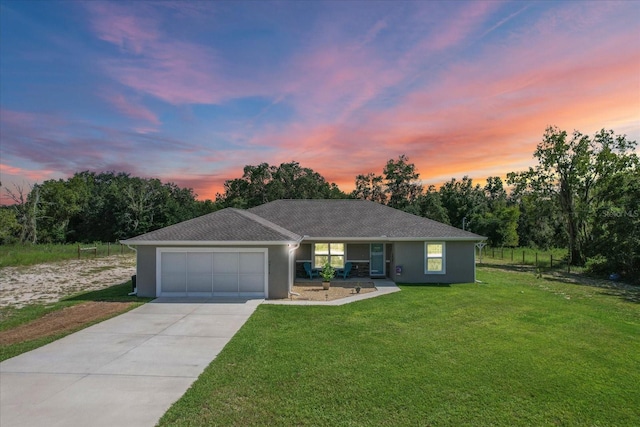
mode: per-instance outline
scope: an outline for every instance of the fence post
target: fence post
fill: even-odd
[[[80,245],[78,243],[78,250],[77,248],[78,255],[78,259],[80,259],[80,255],[81,251],[80,249]]]
[[[492,248],[492,258],[495,258],[495,248]]]
[[[550,268],[553,268],[553,256],[554,255],[550,254]]]
[[[108,242],[107,249],[107,256],[110,256],[110,242]]]

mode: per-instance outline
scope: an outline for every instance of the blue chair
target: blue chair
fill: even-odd
[[[346,279],[348,276],[352,268],[352,263],[350,262],[346,262],[343,269],[339,269],[336,271],[336,275],[338,276],[342,276],[343,279]]]
[[[303,265],[305,270],[311,280],[312,279],[315,277],[319,277],[319,276],[318,272],[313,270],[311,267],[311,263],[307,262],[306,261]]]

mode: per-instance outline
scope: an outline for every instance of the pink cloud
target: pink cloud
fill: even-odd
[[[122,113],[132,118],[146,121],[156,125],[160,124],[158,117],[150,110],[143,106],[127,98],[121,94],[108,92],[110,93],[104,93],[103,96]]]
[[[91,2],[86,5],[92,13],[91,24],[96,34],[100,39],[116,45],[123,51],[139,54],[143,53],[147,45],[157,40],[160,35],[157,22],[152,16],[136,16],[132,15],[131,10],[120,4],[109,2]],[[150,13],[152,9],[146,8],[146,14]]]

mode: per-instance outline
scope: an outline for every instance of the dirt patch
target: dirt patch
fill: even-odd
[[[290,299],[295,300],[322,301],[330,301],[356,295],[356,283],[332,283],[329,290],[324,290],[321,283],[296,283],[291,290],[298,295],[292,295]],[[359,284],[361,288],[360,293],[362,294],[377,291],[372,282],[360,282]]]
[[[26,267],[5,267],[0,269],[0,309],[7,307],[19,308],[28,304],[56,302],[62,298],[80,292],[98,290],[128,281],[135,272],[136,256],[132,255],[114,255],[107,257],[66,261],[42,264]]]
[[[33,321],[5,331],[0,331],[0,345],[6,345],[33,340],[73,330],[85,324],[109,317],[124,311],[130,307],[135,302],[86,302],[49,313],[42,317]]]

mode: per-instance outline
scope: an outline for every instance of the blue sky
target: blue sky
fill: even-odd
[[[139,176],[155,177],[195,189],[201,198],[214,198],[226,179],[240,177],[244,165],[296,161],[317,171],[347,192],[359,173],[380,172],[386,160],[405,154],[416,164],[425,184],[437,184],[466,174],[478,180],[530,166],[534,149],[548,125],[592,134],[603,127],[637,140],[640,135],[640,2],[372,2],[188,2],[184,1],[82,2],[0,1],[0,5],[0,177],[3,186],[22,185],[67,177],[78,171],[124,171]]]

